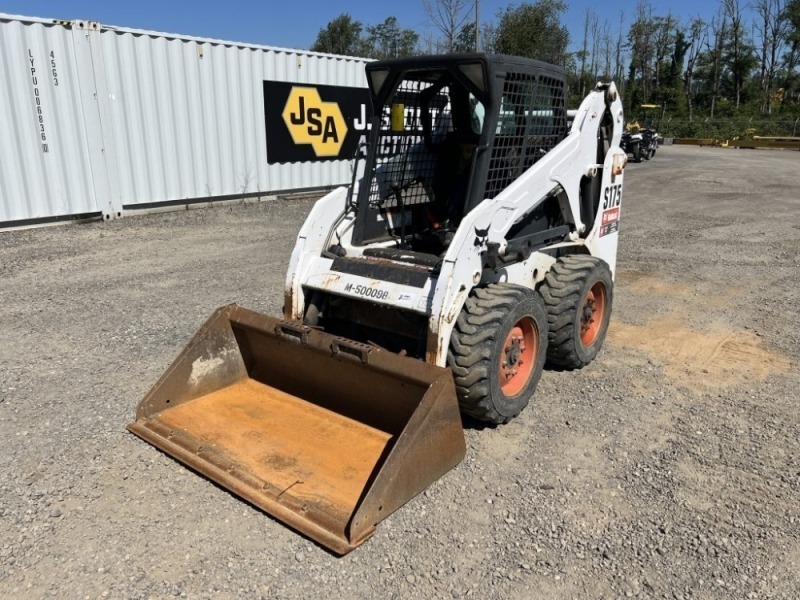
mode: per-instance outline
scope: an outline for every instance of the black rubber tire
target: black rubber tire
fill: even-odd
[[[547,338],[547,313],[544,303],[535,291],[524,287],[508,284],[490,284],[473,290],[458,318],[451,338],[447,362],[453,373],[459,402],[462,412],[476,419],[493,424],[505,424],[518,415],[527,405],[540,379],[546,358]],[[529,316],[538,338],[528,381],[520,391],[513,396],[507,396],[502,390],[499,370],[506,340],[514,326]]]
[[[600,259],[586,255],[569,255],[559,259],[548,272],[539,290],[547,308],[549,332],[548,354],[547,359],[549,365],[567,369],[579,369],[590,363],[597,356],[605,339],[610,319],[613,302],[613,284],[611,272],[607,264]],[[605,288],[605,302],[603,308],[602,321],[594,339],[589,345],[584,345],[581,339],[581,313],[589,291],[598,283],[602,283]]]
[[[633,147],[632,153],[634,162],[639,163],[643,162],[642,161],[642,154],[641,145],[640,143],[636,143]]]

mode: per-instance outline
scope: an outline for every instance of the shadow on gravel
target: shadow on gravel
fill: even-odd
[[[499,425],[478,420],[462,413],[461,415],[462,419],[462,425],[465,430],[472,430],[481,431],[485,429],[496,429]]]

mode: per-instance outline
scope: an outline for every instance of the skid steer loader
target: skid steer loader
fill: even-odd
[[[218,309],[142,401],[130,430],[159,448],[335,552],[345,554],[368,538],[378,523],[461,461],[466,451],[460,413],[497,425],[516,417],[531,399],[546,360],[560,368],[577,369],[592,361],[603,343],[611,312],[625,154],[619,147],[623,107],[613,84],[598,84],[575,112],[567,113],[565,72],[555,67],[529,59],[476,54],[423,57],[373,62],[365,66],[374,111],[368,143],[357,152],[351,186],[334,190],[315,203],[296,240],[286,280],[283,320],[232,305]]]

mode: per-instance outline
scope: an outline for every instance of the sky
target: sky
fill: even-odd
[[[0,0],[0,13],[68,20],[93,20],[105,24],[288,48],[307,49],[314,41],[319,30],[335,17],[345,12],[366,25],[380,24],[389,16],[396,16],[402,27],[413,29],[421,34],[436,32],[425,12],[421,0],[402,0],[398,2],[378,2],[374,0],[305,0],[301,1],[209,0],[134,0],[130,1],[110,0]],[[583,39],[583,21],[588,8],[598,15],[601,24],[607,19],[614,36],[618,29],[621,14],[625,14],[626,30],[635,11],[637,0],[623,0],[615,2],[599,2],[591,0],[565,0],[569,8],[562,19],[570,32],[572,50],[577,49]],[[669,11],[683,22],[697,16],[709,18],[716,12],[717,0],[650,0],[654,15],[666,15]],[[519,3],[497,0],[480,0],[481,22],[494,21],[497,13],[507,7]]]

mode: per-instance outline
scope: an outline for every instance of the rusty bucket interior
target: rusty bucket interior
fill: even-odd
[[[453,381],[449,371],[420,361],[261,314],[231,304],[216,311],[140,403],[130,431],[336,553],[343,554],[363,543],[374,531],[375,525],[459,463],[465,454],[465,443]]]

